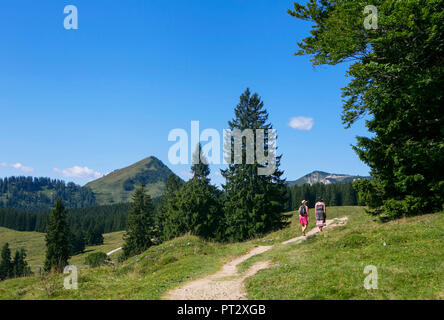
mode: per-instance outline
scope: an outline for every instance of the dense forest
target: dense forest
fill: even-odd
[[[126,225],[126,218],[129,208],[129,204],[123,203],[114,205],[67,209],[67,221],[70,229],[77,230],[81,230],[85,232],[91,227],[99,227],[101,232],[105,233],[124,230]],[[47,219],[51,210],[33,211],[27,211],[18,209],[0,208],[0,226],[19,231],[28,231],[45,232]]]
[[[318,196],[322,197],[327,206],[350,206],[359,204],[358,194],[354,187],[352,182],[345,183],[331,184],[326,185],[321,183],[317,183],[312,185],[306,184],[299,186],[296,185],[288,188],[289,196],[288,210],[298,210],[302,200],[308,200],[308,207],[314,207],[314,205]]]
[[[67,183],[61,180],[57,180],[48,178],[26,177],[9,177],[0,179],[0,208],[6,208],[39,211],[50,209],[54,204],[57,198],[61,199],[67,208],[81,208],[95,205],[96,203],[94,194],[91,189],[77,185],[71,182]]]

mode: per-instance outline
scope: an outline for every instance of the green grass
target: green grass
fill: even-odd
[[[273,268],[261,271],[246,281],[246,286],[249,299],[414,299],[444,299],[444,214],[440,213],[421,216],[394,221],[384,224],[374,221],[367,215],[361,212],[351,215],[347,225],[328,230],[325,235],[315,235],[305,242],[298,244],[279,245],[259,256],[251,258],[241,265],[239,269],[244,270],[256,260],[272,260]],[[366,275],[363,271],[366,265],[375,265],[378,271],[378,290],[367,290],[363,287]]]
[[[27,253],[27,261],[34,271],[35,267],[43,265],[45,254],[46,247],[45,246],[45,234],[36,232],[22,232],[0,227],[0,244],[2,247],[4,243],[8,242],[13,256],[16,249],[25,248]]]
[[[46,248],[45,241],[45,234],[36,232],[22,232],[0,227],[0,246],[7,242],[8,242],[13,256],[16,249],[25,248],[27,253],[27,261],[33,272],[38,272],[40,268],[44,264]],[[104,234],[104,244],[97,246],[87,246],[84,253],[72,257],[69,261],[71,264],[78,265],[83,265],[85,257],[90,253],[100,251],[107,253],[114,249],[122,246],[123,242],[122,238],[124,231],[117,232]],[[117,254],[117,252],[111,256],[114,258]]]
[[[79,269],[79,290],[63,290],[63,275],[54,275],[7,280],[0,283],[0,299],[160,299],[167,291],[184,283],[218,271],[222,265],[235,257],[247,253],[253,246],[276,244],[271,250],[249,259],[239,266],[241,272],[257,260],[270,260],[274,263],[270,269],[262,270],[245,281],[249,299],[443,299],[444,277],[442,241],[444,234],[444,214],[440,213],[405,219],[384,224],[374,221],[358,207],[338,207],[327,209],[328,218],[350,216],[348,225],[326,230],[326,237],[317,235],[300,244],[280,245],[281,242],[300,235],[297,214],[293,216],[289,227],[257,239],[240,243],[224,244],[208,242],[193,236],[185,236],[152,247],[144,253],[123,263],[95,268],[83,267]],[[379,273],[379,289],[368,291],[363,288],[365,265],[376,265]],[[120,246],[118,235],[113,235],[115,242],[106,249],[96,250],[105,252]],[[310,228],[314,228],[314,220],[310,220]],[[78,256],[79,261],[83,264],[83,257]]]
[[[8,280],[0,283],[0,299],[98,299],[102,300],[111,299],[159,299],[167,290],[177,286],[182,283],[217,271],[226,262],[236,256],[246,253],[251,246],[251,242],[240,243],[227,245],[207,242],[193,236],[184,236],[151,248],[141,255],[132,258],[124,263],[113,266],[106,266],[95,268],[79,269],[79,290],[64,290],[63,285],[63,275],[52,275],[44,277],[36,277]]]

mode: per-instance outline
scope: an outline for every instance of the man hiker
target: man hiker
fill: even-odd
[[[325,225],[326,217],[326,206],[321,197],[318,197],[315,207],[316,225],[319,229],[320,232],[324,231],[322,230]]]
[[[304,237],[306,234],[305,232],[307,228],[308,224],[308,211],[309,211],[306,200],[302,200],[302,203],[300,207],[299,208],[299,222],[302,227],[302,233]]]

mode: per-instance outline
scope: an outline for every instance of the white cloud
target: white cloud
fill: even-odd
[[[103,176],[104,175],[91,169],[87,167],[74,166],[74,167],[61,170],[57,168],[54,168],[53,171],[67,178],[74,178],[93,179],[97,179]]]
[[[295,117],[291,118],[288,124],[291,128],[299,130],[311,130],[314,125],[314,119],[312,118],[301,116],[297,116],[299,117]]]
[[[8,167],[13,168],[17,170],[21,171],[25,173],[29,173],[34,171],[34,168],[26,166],[25,166],[22,164],[21,163],[9,164],[5,162],[1,162],[0,165],[2,167]]]

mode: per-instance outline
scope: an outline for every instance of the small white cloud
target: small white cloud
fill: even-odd
[[[291,128],[298,130],[311,130],[314,125],[314,119],[312,118],[301,116],[297,116],[299,117],[295,117],[291,118],[288,124]]]
[[[0,165],[2,167],[8,167],[13,168],[17,170],[21,171],[25,173],[29,173],[34,171],[34,168],[26,166],[25,166],[22,164],[21,163],[9,164],[5,162],[1,162]]]
[[[61,170],[57,168],[54,168],[53,171],[67,178],[75,178],[92,179],[96,179],[100,178],[104,175],[91,169],[87,167],[74,166],[74,167]]]

